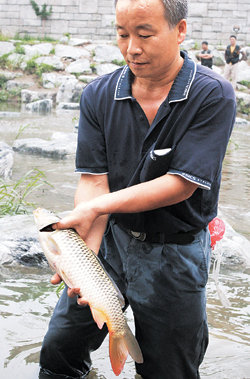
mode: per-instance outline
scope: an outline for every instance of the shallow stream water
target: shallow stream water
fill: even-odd
[[[41,343],[57,298],[54,287],[49,284],[50,270],[46,267],[29,267],[14,265],[14,266],[0,266],[0,379],[37,379],[39,352]],[[210,344],[201,369],[201,378],[222,379],[237,379],[250,378],[250,296],[249,291],[250,267],[222,267],[220,273],[220,287],[232,304],[225,308],[220,302],[214,281],[211,273],[208,285],[208,319],[210,330]],[[249,202],[250,198],[249,161],[248,153],[250,138],[250,126],[241,124],[235,127],[224,163],[220,202],[220,212],[225,220],[239,233],[250,240],[250,219]],[[53,186],[40,188],[30,199],[38,205],[59,212],[72,209],[74,193],[79,176],[74,173],[74,157],[58,160],[31,155],[15,153],[15,162],[13,172],[13,180],[18,179],[33,167],[45,172],[47,179]],[[23,115],[18,118],[0,119],[0,140],[12,144],[21,126],[27,126],[20,138],[37,137],[49,139],[53,131],[72,132],[74,129],[74,118],[79,112],[64,113],[41,117]],[[114,379],[115,375],[111,371],[108,355],[108,339],[106,339],[102,347],[92,355],[93,369],[89,375],[88,379]],[[129,358],[120,379],[131,379],[136,378],[133,361]],[[0,235],[11,229],[11,219],[7,218],[5,224],[0,223]],[[127,317],[133,330],[133,315],[128,309]]]

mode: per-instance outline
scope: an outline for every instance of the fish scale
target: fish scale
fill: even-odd
[[[76,288],[80,288],[80,296],[85,298],[90,307],[94,319],[100,329],[106,321],[109,332],[109,352],[112,369],[116,375],[120,374],[127,358],[128,352],[137,363],[142,363],[143,359],[141,351],[137,341],[131,331],[127,323],[122,310],[122,305],[124,305],[124,300],[120,292],[97,256],[85,243],[81,238],[73,229],[53,230],[50,226],[59,220],[53,213],[41,208],[34,211],[34,216],[39,232],[39,239],[47,259],[52,269],[57,272],[69,287]]]

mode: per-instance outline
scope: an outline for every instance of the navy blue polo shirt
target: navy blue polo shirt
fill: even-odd
[[[170,234],[204,227],[216,216],[221,175],[222,163],[235,118],[236,106],[235,95],[230,83],[206,67],[194,63],[185,53],[181,53],[184,58],[184,63],[166,99],[161,105],[151,126],[138,102],[132,95],[131,86],[133,79],[133,74],[127,65],[112,73],[99,77],[84,88],[80,103],[80,114],[76,163],[76,172],[96,174],[108,174],[110,190],[115,191],[145,181],[150,180],[167,173],[179,175],[192,182],[197,183],[199,187],[190,198],[178,204],[150,211],[133,214],[117,214],[112,216],[119,223],[130,230],[163,232]]]

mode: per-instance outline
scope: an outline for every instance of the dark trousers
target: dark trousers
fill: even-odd
[[[210,252],[210,237],[208,232],[203,230],[197,234],[195,240],[189,245],[164,244],[164,245],[137,240],[130,236],[117,225],[111,223],[104,238],[101,250],[99,254],[107,270],[116,282],[132,309],[135,321],[136,336],[142,351],[144,359],[144,364],[136,364],[136,371],[145,379],[199,379],[199,366],[203,359],[208,342],[208,333],[206,315],[206,299],[205,288],[208,276]],[[91,363],[90,352],[98,348],[103,341],[107,333],[106,325],[100,331],[92,318],[89,308],[80,306],[76,303],[76,299],[69,299],[65,290],[56,307],[42,346],[40,362],[41,367],[40,378],[84,378],[90,370]]]

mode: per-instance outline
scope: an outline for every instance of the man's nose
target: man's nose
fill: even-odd
[[[137,38],[130,38],[128,43],[127,52],[130,55],[136,55],[141,54],[142,50],[140,46],[140,44]]]

